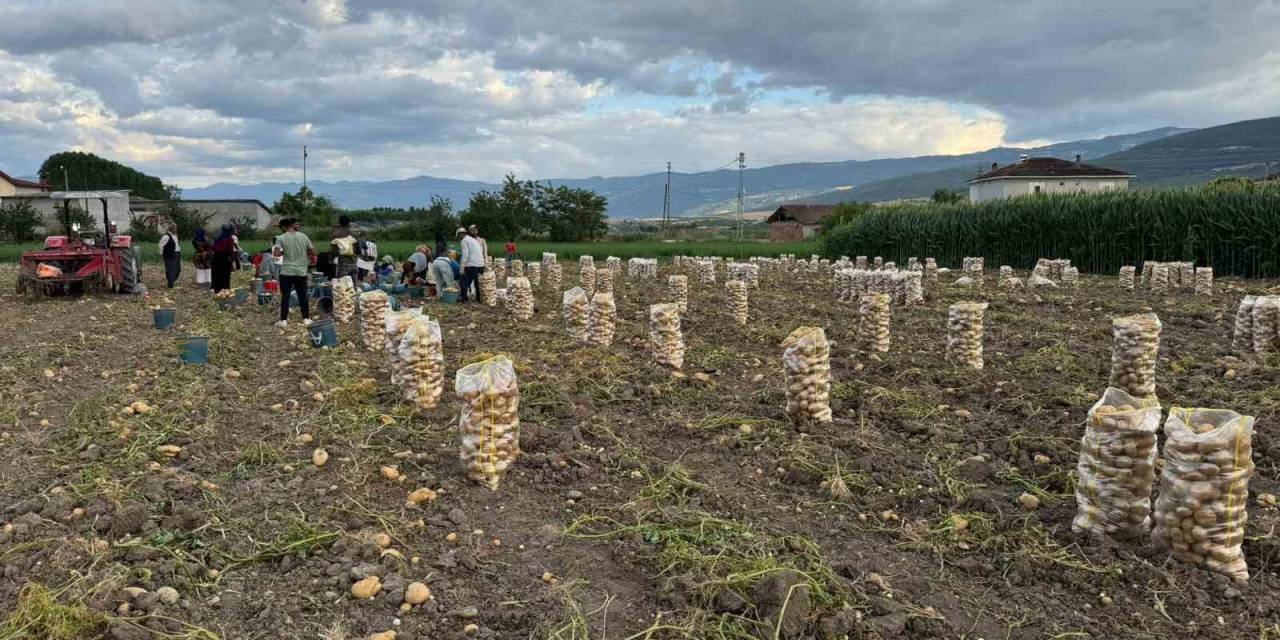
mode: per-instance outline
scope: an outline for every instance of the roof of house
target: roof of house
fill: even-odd
[[[805,224],[818,224],[835,209],[835,205],[783,204],[766,219],[767,223],[796,221]]]
[[[185,203],[209,203],[213,204],[226,203],[253,203],[270,212],[272,208],[260,200],[256,199],[181,199]],[[139,205],[160,204],[164,204],[166,201],[140,198],[134,198],[132,202]]]
[[[1048,178],[1071,177],[1134,177],[1127,172],[1051,157],[1033,157],[1023,159],[1012,164],[997,168],[973,178],[968,182],[980,182],[990,180],[1010,178]]]
[[[52,191],[52,187],[47,184],[29,181],[12,177],[0,170],[0,178],[8,182],[16,187],[43,189],[47,191]]]

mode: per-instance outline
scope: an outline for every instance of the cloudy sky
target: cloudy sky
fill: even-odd
[[[133,165],[183,186],[298,179],[300,145],[310,146],[310,176],[322,179],[390,179],[422,174],[493,181],[509,170],[530,178],[624,175],[659,171],[669,159],[678,171],[714,170],[745,150],[752,166],[809,160],[836,160],[975,151],[1002,144],[1037,143],[1136,131],[1165,125],[1203,126],[1280,114],[1280,0],[1076,0],[289,0],[3,0],[0,4],[0,170],[30,176],[49,153],[69,148],[91,151]]]

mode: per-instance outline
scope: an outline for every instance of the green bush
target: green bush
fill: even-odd
[[[17,200],[6,203],[0,207],[0,240],[7,242],[28,242],[34,240],[36,236],[35,230],[42,222],[40,213],[28,202],[24,200]]]
[[[131,213],[129,227],[127,232],[132,238],[134,242],[157,242],[162,234],[162,230],[153,222],[149,221],[146,217],[137,216]]]
[[[941,265],[958,266],[965,256],[983,256],[988,265],[1007,265],[1023,269],[1030,268],[1038,258],[1068,258],[1084,272],[1116,273],[1121,265],[1136,265],[1147,260],[1190,261],[1214,268],[1215,274],[1270,278],[1280,275],[1280,185],[1256,185],[1250,188],[1223,188],[1222,184],[1184,189],[1122,191],[1093,194],[1068,194],[1014,198],[971,204],[910,204],[874,209],[826,233],[821,244],[827,256],[880,256],[902,264],[908,256],[937,258]]]

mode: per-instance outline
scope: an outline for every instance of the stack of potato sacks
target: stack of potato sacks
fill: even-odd
[[[650,344],[654,359],[657,363],[678,370],[683,367],[684,347],[680,322],[680,311],[677,303],[662,303],[650,305],[650,323],[649,330]]]
[[[938,279],[938,275],[936,259],[931,257],[926,257],[925,259],[923,272],[925,279],[931,282],[936,283]]]
[[[517,276],[508,278],[507,288],[508,302],[513,317],[518,321],[530,321],[534,315],[534,304],[531,284],[528,278],[523,276]]]
[[[493,490],[497,489],[503,476],[519,456],[519,391],[516,375],[511,361],[506,356],[498,356],[464,367],[456,373],[455,391],[463,400],[459,429],[461,442],[460,457],[469,478]]]
[[[1132,396],[1142,398],[1155,397],[1155,368],[1162,325],[1158,317],[1153,313],[1115,318],[1112,323],[1114,337],[1110,386],[1122,389]]]
[[[513,259],[510,263],[509,269],[507,274],[508,278],[521,277],[525,275],[525,266],[522,260],[518,259]]]
[[[1076,491],[1077,514],[1072,524],[1073,530],[1099,532],[1120,538],[1142,536],[1150,530],[1151,490],[1155,474],[1156,444],[1161,415],[1160,403],[1153,397],[1136,398],[1120,389],[1108,388],[1102,398],[1089,410],[1078,459]]]
[[[562,301],[562,311],[566,326],[567,333],[576,340],[583,341],[588,340],[589,332],[590,301],[585,291],[579,287],[574,287],[564,293]]]
[[[830,346],[821,327],[798,327],[782,343],[783,355],[784,380],[786,387],[786,412],[795,421],[831,422],[832,418],[829,400],[831,382],[829,356]]]
[[[381,290],[375,290],[362,293],[359,298],[361,322],[360,326],[363,345],[366,350],[375,351],[385,349],[385,317],[389,307],[389,295]]]
[[[356,299],[355,288],[351,276],[345,276],[334,283],[332,289],[333,293],[334,315],[335,319],[343,323],[349,322],[354,318]]]
[[[887,294],[879,293],[862,294],[859,299],[857,344],[859,350],[865,353],[884,353],[889,351],[890,341],[890,299]]]
[[[531,287],[535,289],[539,287],[541,283],[541,277],[542,269],[540,264],[531,262],[524,266],[525,274],[529,281]]]
[[[606,268],[611,274],[611,280],[616,280],[621,273],[622,269],[622,262],[620,258],[613,256],[608,256],[606,259]]]
[[[1233,328],[1232,351],[1243,356],[1254,351],[1253,334],[1252,326],[1253,322],[1253,309],[1256,303],[1256,296],[1248,295],[1242,298],[1235,315]]]
[[[614,291],[614,284],[615,272],[611,267],[606,268],[595,271],[595,276],[594,289],[591,289],[593,295],[597,293],[607,293],[612,294]],[[586,288],[586,283],[584,279],[583,287]]]
[[[983,276],[985,259],[982,257],[965,257],[962,262],[962,274],[973,279],[976,287],[982,288],[984,277]]]
[[[598,346],[607,347],[611,345],[615,335],[616,327],[616,307],[612,293],[599,292],[592,296],[588,324],[588,342]]]
[[[1280,350],[1280,296],[1257,296],[1254,301],[1251,311],[1250,335],[1254,353],[1262,355]]]
[[[396,350],[401,363],[401,385],[404,399],[413,405],[417,411],[424,412],[437,406],[443,390],[443,368],[442,335],[438,321],[420,314],[409,317],[407,326]]]
[[[560,289],[562,282],[562,267],[557,261],[553,261],[549,264],[542,267],[546,273],[546,288],[554,292]]]
[[[673,303],[677,304],[680,312],[683,313],[687,312],[688,304],[688,277],[684,275],[672,275],[668,277],[668,297]]]
[[[705,259],[699,259],[694,262],[696,273],[699,279],[699,283],[703,285],[709,285],[714,284],[716,280],[715,265],[712,261]]]
[[[580,262],[579,271],[579,284],[589,297],[593,295],[597,285],[597,273],[593,264],[589,263]]]
[[[739,326],[745,326],[748,321],[748,294],[747,283],[742,280],[729,280],[725,284],[728,295],[728,305],[731,316]]]
[[[1063,266],[1061,281],[1065,285],[1071,287],[1078,287],[1079,283],[1079,275],[1078,268],[1073,266]]]
[[[1248,581],[1248,568],[1241,548],[1247,516],[1248,483],[1255,468],[1250,457],[1254,418],[1223,409],[1192,409],[1173,407],[1164,425],[1163,467],[1159,495],[1155,504],[1155,526],[1151,536],[1157,545],[1168,550],[1175,559],[1200,565],[1241,582]]]
[[[493,270],[486,269],[485,271],[479,274],[478,285],[481,297],[487,306],[496,307],[499,301],[497,293],[496,280]]]
[[[960,302],[950,306],[949,310],[946,352],[947,360],[975,369],[984,368],[983,345],[984,315],[988,303]]]

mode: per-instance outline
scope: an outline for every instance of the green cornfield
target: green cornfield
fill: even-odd
[[[958,266],[965,256],[983,256],[989,268],[1002,264],[1028,270],[1040,258],[1067,258],[1083,272],[1114,273],[1123,265],[1139,265],[1145,261],[1193,261],[1199,266],[1211,266],[1219,276],[1280,277],[1280,184],[1252,184],[1245,187],[1205,186],[1185,189],[1139,190],[1091,194],[1030,196],[972,204],[911,204],[875,209],[829,231],[822,240],[826,256],[881,256],[902,265],[909,256],[936,258],[940,266]]]

